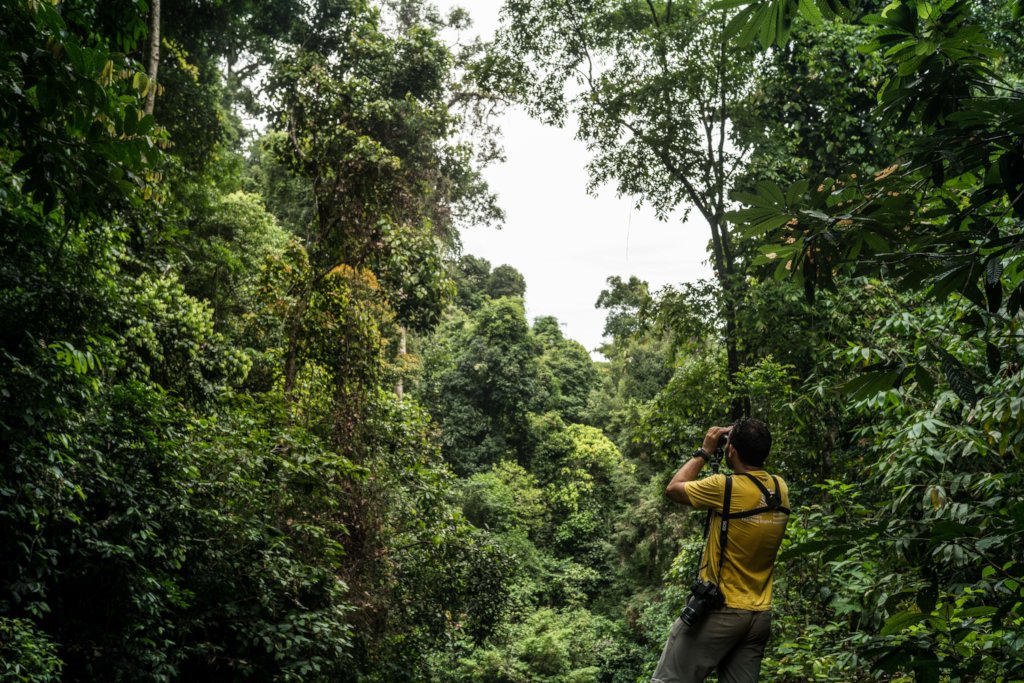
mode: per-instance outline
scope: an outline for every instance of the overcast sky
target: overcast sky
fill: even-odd
[[[464,252],[489,259],[494,267],[507,262],[524,274],[527,283],[526,304],[529,318],[550,314],[558,318],[566,335],[581,342],[589,351],[601,344],[604,314],[593,306],[608,277],[635,275],[649,282],[653,291],[664,285],[710,277],[712,272],[707,264],[708,228],[697,218],[684,225],[678,216],[660,223],[647,207],[635,211],[632,197],[618,198],[610,186],[594,197],[586,193],[588,154],[583,143],[575,140],[575,130],[543,126],[520,111],[511,111],[500,120],[507,162],[487,169],[484,173],[507,215],[503,229],[476,228],[463,231]],[[456,5],[468,9],[475,23],[471,32],[486,36],[494,33],[502,0],[437,0],[442,11]]]

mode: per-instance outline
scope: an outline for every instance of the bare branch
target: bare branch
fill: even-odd
[[[647,4],[656,27],[660,28],[661,24],[657,15],[656,10],[653,4],[652,0],[647,0]]]

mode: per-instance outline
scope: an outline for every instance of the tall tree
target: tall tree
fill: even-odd
[[[735,374],[743,363],[738,337],[736,306],[742,285],[733,233],[725,219],[732,182],[743,163],[743,146],[731,136],[731,122],[752,81],[757,57],[749,50],[736,47],[721,38],[729,16],[699,3],[613,2],[606,0],[583,4],[566,0],[547,0],[531,3],[508,3],[504,10],[504,25],[497,38],[497,58],[490,63],[490,75],[500,87],[511,88],[532,113],[548,122],[561,125],[574,117],[578,134],[593,155],[589,165],[592,192],[611,181],[621,193],[651,205],[662,218],[682,206],[684,220],[692,207],[704,220],[710,234],[712,264],[724,297],[725,340],[729,375]],[[732,409],[742,413],[742,401]]]
[[[340,263],[369,269],[389,285],[382,290],[398,314],[398,322],[420,329],[435,323],[452,291],[440,257],[457,243],[456,225],[463,211],[494,199],[480,182],[470,151],[453,137],[459,120],[447,105],[453,78],[451,56],[434,27],[420,25],[398,33],[387,31],[378,14],[357,2],[323,2],[314,8],[300,48],[276,64],[268,83],[282,135],[275,137],[276,151],[293,172],[310,182],[315,210],[313,220],[302,237],[311,258],[311,277],[297,298],[286,363],[286,387],[293,387],[297,364],[299,323],[310,296],[324,276]]]
[[[149,49],[147,75],[149,81],[144,108],[145,114],[149,115],[153,114],[157,88],[157,78],[160,59],[161,0],[150,0],[149,33]]]

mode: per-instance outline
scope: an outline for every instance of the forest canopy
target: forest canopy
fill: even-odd
[[[793,509],[775,578],[773,635],[760,674],[768,682],[1024,682],[1024,339],[1024,2],[1020,0],[692,0],[508,0],[496,35],[467,41],[473,7],[442,12],[427,0],[111,0],[5,0],[0,14],[0,681],[258,681],[632,683],[648,680],[700,560],[702,520],[665,500],[665,485],[712,425],[756,415],[776,436],[767,468],[788,481]],[[463,253],[460,231],[501,227],[505,212],[484,171],[503,157],[497,114],[513,106],[570,131],[587,145],[592,191],[609,188],[707,235],[712,279],[652,289],[642,276],[610,275],[595,303],[607,319],[598,361],[551,316],[527,317],[528,282],[516,267]]]

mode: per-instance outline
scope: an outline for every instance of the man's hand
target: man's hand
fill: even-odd
[[[704,438],[701,449],[710,455],[714,454],[720,439],[722,435],[730,432],[733,427],[711,427]]]
[[[666,496],[673,501],[690,506],[692,504],[686,492],[686,483],[694,481],[706,462],[703,457],[693,457],[679,469],[666,489]],[[720,437],[731,430],[731,427],[710,427],[703,441],[702,450],[710,456],[714,454]]]

